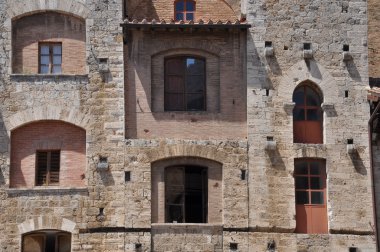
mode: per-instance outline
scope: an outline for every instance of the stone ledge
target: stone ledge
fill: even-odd
[[[208,223],[152,223],[152,230],[155,234],[159,233],[174,232],[179,232],[177,231],[184,232],[184,231],[189,232],[191,229],[191,233],[204,233],[208,231],[211,232],[222,232],[223,230],[223,224],[221,223],[210,224]]]
[[[74,75],[68,74],[20,74],[11,74],[10,77],[11,81],[23,82],[38,81],[52,81],[56,82],[63,81],[73,81],[81,83],[88,83],[89,79],[88,74],[76,74]]]
[[[85,196],[88,196],[89,192],[88,193],[88,188],[69,188],[49,187],[38,187],[34,188],[9,188],[5,190],[7,193],[9,197],[26,196],[34,194],[35,195],[53,196],[58,195],[58,196],[68,194],[81,194]]]

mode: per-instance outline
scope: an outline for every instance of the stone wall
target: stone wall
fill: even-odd
[[[380,78],[380,69],[379,65],[380,59],[380,29],[379,25],[380,21],[380,2],[375,0],[369,0],[368,3],[368,48],[369,72],[369,76],[373,78]]]

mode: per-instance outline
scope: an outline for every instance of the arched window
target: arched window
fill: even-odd
[[[326,172],[324,160],[318,159],[295,159],[295,166],[294,174],[295,182],[296,208],[296,233],[327,233],[328,229],[327,220],[326,193]]]
[[[206,110],[206,98],[205,75],[205,59],[191,56],[180,56],[165,59],[165,80],[164,103],[164,107],[165,111],[202,111]]]
[[[195,2],[191,0],[179,0],[175,2],[175,20],[177,21],[181,20],[188,21],[194,20],[195,10]]]
[[[323,143],[323,115],[321,107],[322,100],[321,97],[316,89],[310,85],[306,84],[307,85],[302,85],[296,88],[293,94],[293,102],[295,102],[295,107],[293,111],[293,134],[295,143],[307,143],[316,144]]]
[[[42,230],[44,231],[39,231],[27,234],[23,236],[22,243],[22,252],[71,252],[71,235],[70,233],[57,230]]]

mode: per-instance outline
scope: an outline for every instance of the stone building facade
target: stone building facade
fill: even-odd
[[[364,1],[249,1],[227,0],[184,1],[60,0],[0,0],[0,144],[0,251],[208,251],[376,251],[372,199],[367,123],[370,115],[365,92],[368,81],[367,6]]]

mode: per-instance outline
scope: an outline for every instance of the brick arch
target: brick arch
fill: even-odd
[[[24,16],[40,12],[49,11],[54,11],[68,14],[76,16],[85,19],[89,16],[90,11],[85,5],[76,0],[61,0],[57,1],[49,0],[51,1],[30,0],[26,1],[22,0],[20,1],[12,0],[8,1],[9,5],[8,12],[10,18],[15,19],[20,18]]]
[[[201,41],[195,40],[185,40],[187,41],[179,40],[174,40],[170,42],[172,43],[160,43],[159,46],[155,47],[151,52],[152,58],[158,55],[165,54],[169,54],[185,50],[188,51],[192,51],[195,53],[199,52],[213,55],[213,56],[217,57],[221,54],[222,48],[218,47],[211,43],[199,42]]]
[[[58,120],[73,124],[74,125],[84,129],[88,132],[89,130],[89,117],[85,115],[75,108],[66,108],[51,106],[43,106],[39,107],[34,107],[17,113],[11,116],[5,124],[7,131],[9,132],[15,129],[31,122],[37,121],[48,120]]]
[[[222,164],[227,162],[228,153],[222,150],[218,150],[216,146],[208,146],[189,144],[185,144],[169,145],[163,146],[160,148],[156,148],[151,150],[146,153],[148,162],[153,163],[164,160],[189,157],[194,158],[198,158],[213,161]]]
[[[18,225],[18,230],[21,235],[39,230],[44,230],[51,229],[65,231],[71,233],[73,233],[76,227],[76,223],[68,219],[57,216],[47,215],[43,215],[45,216],[40,216],[29,219]]]
[[[310,65],[308,66],[305,60],[301,60],[295,64],[287,70],[279,85],[278,93],[285,97],[285,100],[291,102],[293,93],[296,87],[303,83],[308,82],[315,84],[315,86],[319,88],[323,95],[323,99],[325,103],[335,103],[335,100],[338,95],[338,89],[334,79],[328,71],[324,67],[313,60],[309,61]]]

